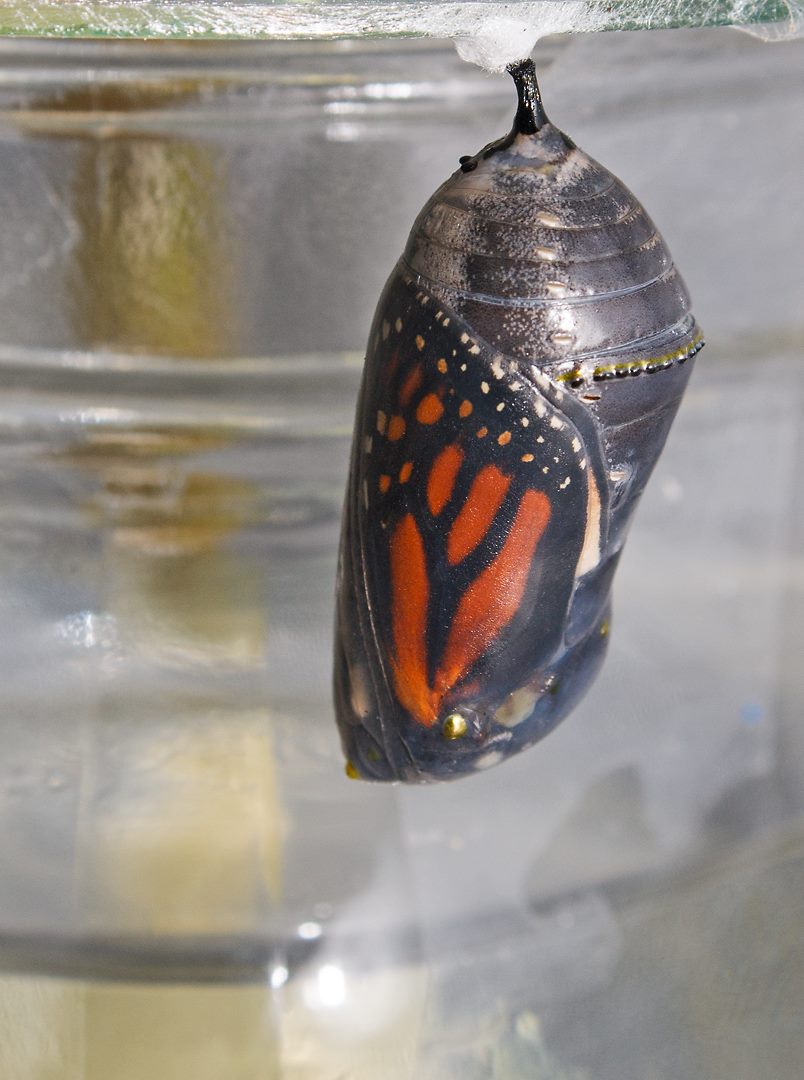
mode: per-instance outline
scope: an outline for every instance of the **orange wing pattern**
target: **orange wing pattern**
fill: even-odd
[[[426,635],[429,588],[424,547],[421,535],[412,514],[406,514],[394,530],[390,542],[390,559],[392,586],[392,633],[394,645],[392,664],[393,675],[400,703],[423,723],[430,724],[435,718],[433,696],[427,681]]]
[[[444,697],[457,683],[469,673],[473,665],[489,648],[500,632],[513,618],[522,599],[536,548],[550,518],[550,503],[546,495],[539,491],[528,490],[524,493],[509,533],[499,554],[487,568],[480,573],[463,593],[450,629],[445,651],[437,672],[434,687],[439,699]]]
[[[464,453],[459,446],[448,445],[437,457],[430,471],[427,481],[427,500],[430,511],[433,516],[438,516],[443,510],[449,501],[452,495],[457,476],[464,459]]]
[[[415,509],[407,509],[387,531],[392,646],[388,660],[396,699],[417,722],[429,728],[438,720],[444,702],[471,674],[478,661],[489,652],[518,611],[524,595],[537,548],[551,517],[550,497],[542,490],[528,485],[511,499],[513,473],[498,463],[480,464],[466,458],[473,445],[479,445],[474,428],[462,429],[455,440],[440,446],[436,437],[430,462],[415,462],[416,429],[439,429],[456,391],[444,379],[451,368],[443,356],[434,367],[440,380],[435,390],[427,387],[426,359],[418,355],[413,366],[398,379],[396,397],[388,396],[378,428],[388,447],[387,457],[399,457],[379,477],[379,493],[387,496],[396,474],[400,486],[408,483],[416,470],[417,482],[432,522],[449,519],[445,528],[433,528],[431,522],[418,523]],[[443,611],[443,592],[438,579],[470,558],[483,545],[486,556],[478,566],[453,580],[460,585],[449,611]],[[465,396],[456,409],[459,422],[465,422],[475,409]],[[513,436],[505,426],[487,446],[505,448]],[[439,648],[432,649],[432,623],[445,624]],[[470,479],[459,492],[458,483],[463,471]],[[425,339],[417,338],[417,354],[425,351]],[[393,355],[394,371],[400,362],[398,349]],[[482,382],[481,393],[488,392],[488,383]],[[531,472],[531,484],[540,474]]]
[[[393,531],[390,542],[390,559],[392,590],[392,632],[394,647],[392,669],[397,699],[421,723],[429,727],[437,720],[443,699],[471,670],[473,665],[488,649],[502,629],[511,621],[520,603],[536,548],[550,518],[549,499],[541,492],[531,490],[524,493],[509,533],[500,552],[490,565],[477,576],[462,595],[450,629],[446,647],[432,686],[429,682],[426,646],[430,592],[424,544],[413,514],[406,514]],[[439,456],[430,475],[444,467]],[[432,513],[438,513],[444,507],[443,502]],[[486,530],[492,525],[492,518],[487,518]]]
[[[487,533],[504,500],[510,486],[511,478],[503,473],[494,464],[482,468],[474,480],[464,504],[461,508],[449,533],[447,550],[448,560],[451,565],[456,565],[474,550]]]
[[[369,538],[369,594],[379,619],[375,634],[389,686],[398,705],[425,729],[436,724],[447,706],[476,683],[479,667],[496,669],[529,588],[537,553],[551,525],[554,503],[585,513],[585,478],[572,445],[573,430],[533,387],[524,395],[521,376],[479,359],[480,347],[466,334],[460,337],[461,349],[449,348],[456,331],[443,332],[451,318],[438,311],[412,340],[405,332],[406,319],[419,315],[411,311],[383,326],[377,348],[387,339],[387,358],[374,369],[375,383],[367,388],[366,428],[362,441],[364,535]],[[557,583],[567,604],[572,566]]]
[[[545,677],[564,650],[564,634],[582,548],[590,565],[602,543],[602,529],[588,528],[588,470],[596,476],[595,491],[606,492],[602,464],[589,455],[590,435],[568,394],[489,349],[457,317],[400,275],[386,297],[385,312],[376,325],[363,385],[342,550],[336,688],[341,729],[362,775],[382,775],[389,752],[393,755],[392,776],[440,773],[445,744],[457,736],[447,771],[458,768],[456,753],[480,755],[488,737],[503,730],[494,718],[512,693]]]

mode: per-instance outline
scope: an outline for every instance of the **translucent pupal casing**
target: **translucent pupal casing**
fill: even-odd
[[[495,764],[542,738],[570,711],[599,671],[608,639],[611,584],[632,514],[664,444],[703,338],[689,310],[689,296],[661,236],[631,191],[549,122],[542,109],[531,63],[512,68],[520,103],[512,132],[462,163],[423,208],[379,302],[371,334],[358,406],[340,554],[336,608],[335,705],[350,777],[415,782],[451,779]]]

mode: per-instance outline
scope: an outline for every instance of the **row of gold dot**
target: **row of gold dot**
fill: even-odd
[[[591,377],[598,378],[603,375],[638,369],[642,371],[650,365],[659,365],[689,358],[696,353],[703,344],[703,334],[699,332],[694,339],[685,346],[657,357],[642,360],[600,365],[593,369]],[[584,374],[581,369],[575,368],[558,376],[558,381],[567,382],[585,378]]]

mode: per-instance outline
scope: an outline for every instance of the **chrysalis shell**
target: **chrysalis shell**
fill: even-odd
[[[418,782],[453,778],[497,763],[544,737],[588,689],[601,664],[608,636],[611,584],[633,510],[662,449],[703,338],[689,310],[688,294],[662,238],[638,201],[618,179],[573,144],[544,114],[531,62],[511,67],[520,98],[512,132],[462,163],[424,207],[379,302],[372,330],[358,407],[340,555],[336,622],[335,705],[350,777]]]

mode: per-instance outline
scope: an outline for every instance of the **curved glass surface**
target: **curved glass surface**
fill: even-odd
[[[582,705],[545,743],[500,768],[450,785],[405,789],[346,780],[329,699],[335,550],[356,390],[372,309],[418,209],[459,159],[508,129],[513,101],[508,78],[489,79],[436,43],[239,44],[5,43],[0,73],[0,1073],[11,1080],[266,1080],[583,1080],[798,1079],[804,1047],[800,1021],[804,822],[802,499],[801,246],[802,44],[768,49],[747,37],[707,31],[599,36],[555,43],[537,56],[547,108],[560,125],[633,188],[659,225],[686,279],[708,340],[661,463],[640,507],[615,588],[614,628],[606,669]]]

